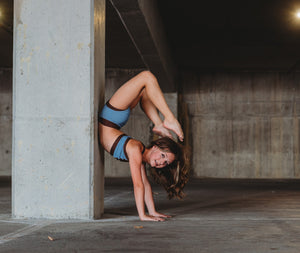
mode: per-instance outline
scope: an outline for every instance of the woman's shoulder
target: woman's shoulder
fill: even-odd
[[[133,151],[138,152],[142,153],[141,154],[143,153],[145,149],[145,145],[140,141],[135,139],[130,139],[129,143],[128,144],[128,148]]]

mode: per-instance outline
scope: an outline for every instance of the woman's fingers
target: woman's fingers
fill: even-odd
[[[171,218],[172,216],[160,213],[156,212],[157,213],[150,214],[155,217],[167,218]]]
[[[162,214],[164,215],[161,216],[159,217],[170,218],[173,216],[167,215]]]
[[[154,217],[156,221],[164,221],[166,220],[161,217]]]
[[[140,219],[143,221],[165,221],[165,219],[161,217],[151,216],[146,215]]]

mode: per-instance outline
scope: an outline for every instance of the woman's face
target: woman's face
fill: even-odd
[[[151,167],[162,168],[170,164],[175,160],[175,156],[173,153],[160,150],[157,146],[153,146],[151,149],[150,160],[149,164],[150,162]]]

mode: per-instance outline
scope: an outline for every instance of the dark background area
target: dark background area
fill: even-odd
[[[300,52],[298,48],[300,44],[300,21],[295,18],[296,11],[300,8],[300,1],[264,0],[245,1],[231,0],[225,1],[217,0],[213,1],[179,0],[164,0],[157,2],[174,61],[180,69],[215,70],[246,70],[263,71],[267,70],[286,71],[292,71],[300,68]],[[144,67],[143,63],[115,10],[107,0],[106,39],[106,67],[129,68],[140,68]],[[0,67],[11,67],[13,42],[12,30],[13,16],[13,0],[0,0],[1,19],[0,38]]]

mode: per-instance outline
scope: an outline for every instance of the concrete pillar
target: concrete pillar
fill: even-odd
[[[14,59],[13,82],[13,145],[12,168],[12,212],[14,217],[45,218],[77,218],[84,219],[99,218],[103,210],[103,152],[99,152],[97,121],[98,108],[104,103],[105,62],[105,0],[14,0]]]

